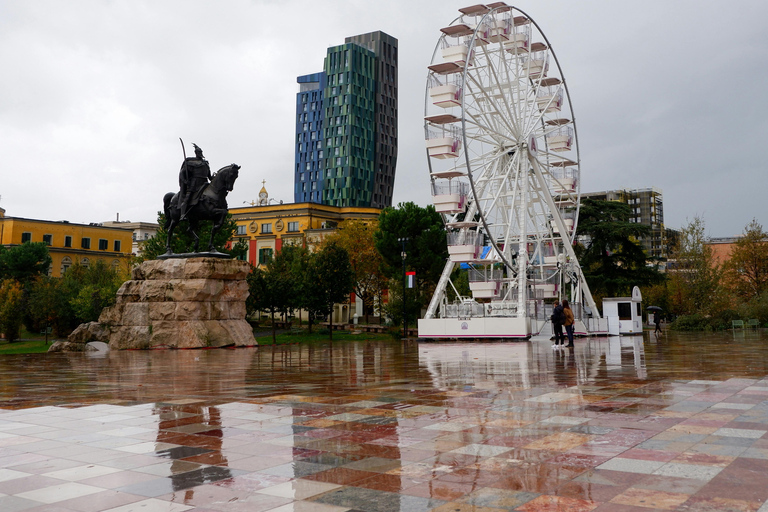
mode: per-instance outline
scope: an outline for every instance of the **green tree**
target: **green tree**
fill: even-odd
[[[663,276],[655,266],[648,266],[649,259],[637,239],[649,233],[649,228],[641,224],[629,222],[631,211],[629,205],[613,201],[594,200],[587,198],[581,203],[577,236],[584,242],[576,247],[578,259],[591,290],[594,296],[612,297],[630,294],[634,286],[649,286],[663,281]]]
[[[268,312],[271,316],[272,331],[273,343],[276,343],[276,337],[275,314],[281,306],[280,295],[280,284],[270,272],[265,268],[254,268],[248,276],[247,280],[249,287],[249,296],[246,302],[246,308],[249,315],[263,311]]]
[[[5,279],[0,282],[0,330],[8,341],[12,342],[18,339],[23,317],[24,309],[24,295],[22,286],[19,281],[12,279]]]
[[[120,286],[124,283],[128,276],[121,268],[114,268],[101,260],[97,260],[88,267],[77,265],[70,267],[64,275],[61,282],[62,292],[70,307],[69,316],[69,327],[74,328],[78,324],[97,320],[103,308],[114,305],[116,301],[116,294]]]
[[[329,320],[329,336],[332,340],[333,309],[335,304],[346,302],[354,285],[354,276],[352,268],[349,262],[349,255],[343,248],[334,243],[324,244],[320,251],[313,254],[310,260],[310,269],[305,296],[307,298],[306,309],[312,313],[327,316]]]
[[[46,244],[42,242],[26,242],[20,245],[7,248],[0,245],[0,279],[13,279],[22,283],[27,283],[39,275],[47,274],[48,270],[51,265],[52,261]]]
[[[226,222],[214,237],[214,245],[218,251],[229,254],[233,257],[243,259],[247,253],[248,247],[247,242],[240,240],[234,244],[230,243],[237,231],[237,223],[229,213]],[[167,232],[164,226],[166,220],[164,212],[158,212],[158,223],[161,227],[154,236],[144,242],[142,255],[138,258],[138,262],[155,259],[166,252]],[[173,251],[178,254],[192,252],[194,245],[194,238],[189,229],[189,222],[185,220],[176,226],[171,244]],[[201,247],[205,247],[213,226],[212,221],[200,221],[199,226],[199,234]]]
[[[366,221],[355,219],[343,222],[335,232],[325,238],[324,243],[335,243],[347,251],[354,278],[354,293],[363,303],[363,309],[366,323],[368,323],[368,316],[373,311],[375,300],[387,285],[387,280],[382,271],[383,260],[380,254],[376,249],[374,234],[379,224],[375,221]]]
[[[283,272],[287,296],[286,299],[286,309],[292,312],[295,310],[305,309],[304,306],[307,300],[306,292],[310,278],[309,272],[311,255],[306,247],[295,245],[290,246],[284,246],[275,258]]]
[[[431,204],[423,208],[411,202],[398,204],[398,208],[385,208],[379,216],[379,228],[374,235],[376,248],[382,257],[384,274],[390,278],[390,302],[387,307],[388,314],[394,319],[402,317],[398,307],[402,308],[402,301],[397,302],[397,292],[402,296],[403,264],[402,257],[403,243],[399,240],[405,238],[406,270],[415,272],[416,287],[406,292],[406,311],[415,312],[426,306],[429,302],[446,263],[448,256],[445,231],[442,219]],[[416,314],[411,313],[407,316],[412,320],[416,319]],[[411,307],[411,299],[415,301]]]
[[[36,325],[46,330],[46,342],[47,340],[47,328],[51,326],[57,336],[62,336],[67,330],[65,323],[71,309],[63,293],[62,279],[45,276],[38,276],[32,284],[30,291],[28,306],[29,314]]]
[[[673,253],[673,267],[669,274],[669,303],[672,313],[679,315],[692,315],[697,314],[705,317],[722,310],[727,309],[728,303],[726,295],[721,284],[721,270],[715,261],[710,247],[706,244],[708,240],[705,234],[705,222],[699,217],[695,217],[689,224],[680,231],[676,249]]]
[[[737,240],[731,250],[730,259],[724,264],[724,270],[731,288],[737,297],[746,301],[756,300],[768,289],[768,235],[754,218],[745,228],[743,236]]]

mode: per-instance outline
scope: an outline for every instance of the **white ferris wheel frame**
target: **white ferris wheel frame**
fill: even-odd
[[[481,229],[492,249],[491,259],[500,262],[517,277],[518,314],[525,314],[528,267],[537,256],[541,261],[541,243],[547,242],[566,255],[578,278],[580,291],[588,305],[597,315],[597,309],[573,251],[573,239],[577,226],[580,201],[580,161],[576,123],[569,92],[559,60],[539,25],[525,11],[509,6],[499,6],[477,16],[468,16],[476,21],[471,36],[465,35],[467,53],[461,74],[460,120],[461,150],[453,164],[458,174],[468,179],[470,192],[462,220],[455,214],[441,214],[447,226],[457,226],[457,219],[471,222],[478,215],[477,231]],[[497,21],[499,13],[506,17],[516,32],[516,19],[543,41],[531,44],[535,37],[529,36],[527,49],[506,49],[504,40],[489,41],[480,33]],[[561,131],[565,124],[573,137],[568,146],[568,158],[549,149],[548,135]],[[559,105],[553,116],[548,116],[555,93],[547,102],[539,103],[540,93],[556,89],[565,104],[571,119],[556,117],[564,105]],[[533,75],[534,48],[543,53],[546,67],[551,56],[560,77],[547,77],[547,69]],[[427,313],[427,318],[433,316],[439,300],[438,293],[443,293],[455,264],[449,260]],[[432,63],[440,62],[438,55],[451,36],[444,31],[433,52]],[[439,76],[430,71],[425,98],[425,119],[431,110],[429,79]],[[438,179],[434,171],[434,163],[428,152],[429,171],[433,188]],[[454,19],[450,27],[462,26],[468,18],[466,14]],[[570,210],[573,223],[567,226],[562,217]],[[527,250],[533,235],[536,245],[533,254]],[[573,191],[562,183],[569,174]],[[513,256],[526,255],[514,264]],[[569,206],[559,208],[555,199]],[[435,126],[425,121],[427,131]]]

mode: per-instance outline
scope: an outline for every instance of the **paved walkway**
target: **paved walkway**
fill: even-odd
[[[442,512],[555,511],[768,511],[768,338],[762,333],[727,334],[578,340],[574,351],[552,350],[549,340],[502,344],[340,343],[323,347],[285,346],[230,350],[112,352],[105,355],[48,354],[0,357],[0,511],[275,511],[437,511]]]

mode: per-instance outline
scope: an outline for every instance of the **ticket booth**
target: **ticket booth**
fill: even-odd
[[[618,328],[618,332],[610,332],[610,334],[631,335],[641,335],[643,331],[642,322],[642,296],[639,288],[636,285],[633,289],[631,297],[603,298],[603,307],[604,317],[608,319],[609,331],[612,331]]]

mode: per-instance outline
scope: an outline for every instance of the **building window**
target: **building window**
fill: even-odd
[[[272,233],[272,224],[270,223],[263,223],[261,227],[262,227],[262,232],[263,234],[267,234]]]
[[[299,230],[299,223],[300,222],[297,221],[293,222],[288,222],[288,227],[287,231],[290,232],[298,232]]]
[[[237,235],[245,235],[247,234],[246,229],[247,231],[247,226],[245,225],[238,225],[237,228]]]
[[[86,249],[90,249],[90,238],[83,237],[81,240],[81,248]]]
[[[99,239],[99,250],[106,251],[108,248],[108,240],[104,239]]]
[[[114,252],[120,252],[121,250],[121,241],[119,240],[115,240],[114,243]]]
[[[259,250],[259,264],[265,264],[270,261],[272,260],[273,250],[272,248],[264,248]]]
[[[80,262],[81,266],[87,268],[89,267],[90,263],[88,258],[83,258]]]
[[[23,232],[21,236],[21,243],[31,242],[32,234],[31,232]]]
[[[51,246],[52,244],[52,234],[44,234],[43,237],[43,241],[46,245]]]
[[[67,257],[62,258],[61,267],[61,275],[63,276],[66,272],[68,268],[72,266],[72,262],[71,258]]]
[[[64,247],[70,248],[71,246],[72,248],[72,237],[70,236],[65,236]],[[71,262],[70,260],[70,264],[71,266]]]

